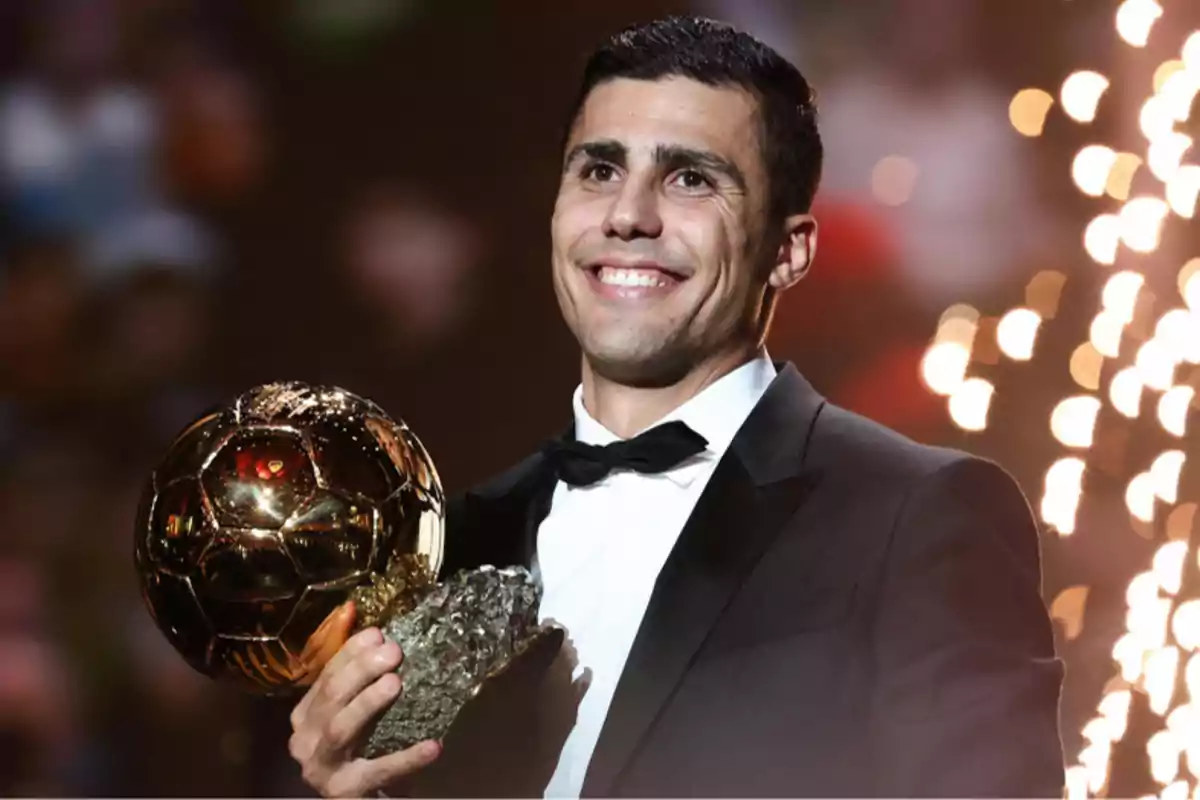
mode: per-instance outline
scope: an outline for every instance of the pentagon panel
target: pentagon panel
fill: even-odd
[[[359,576],[372,567],[379,516],[372,505],[358,500],[352,500],[332,491],[318,490],[281,528],[280,537],[298,567],[301,578],[308,583],[324,583]]]
[[[265,529],[277,528],[309,498],[317,485],[312,463],[299,435],[288,429],[259,427],[239,430],[232,434],[202,473],[201,481],[218,523],[221,527]]]

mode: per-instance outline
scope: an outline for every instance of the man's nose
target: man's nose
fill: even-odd
[[[620,192],[615,196],[604,221],[604,232],[606,236],[629,240],[640,238],[656,238],[662,234],[662,221],[659,211],[659,197],[653,186],[646,182],[629,180],[622,187]]]

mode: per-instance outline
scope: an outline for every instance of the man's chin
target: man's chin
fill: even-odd
[[[636,388],[663,388],[679,383],[688,373],[690,360],[685,353],[676,353],[664,348],[655,350],[611,349],[585,350],[585,358],[592,373],[608,382]]]

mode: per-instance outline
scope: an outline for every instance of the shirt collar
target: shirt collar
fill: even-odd
[[[776,370],[764,348],[755,358],[712,383],[691,399],[648,427],[679,420],[707,439],[706,452],[663,474],[679,486],[686,486],[694,480],[699,466],[721,458],[744,422],[776,376]],[[573,394],[576,439],[589,444],[606,445],[621,439],[592,417],[584,407],[581,384]]]

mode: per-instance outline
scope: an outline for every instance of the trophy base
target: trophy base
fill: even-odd
[[[404,749],[426,739],[443,740],[467,704],[489,683],[504,673],[517,680],[526,673],[534,681],[551,664],[563,643],[563,629],[537,623],[541,591],[536,579],[524,567],[496,568],[491,566],[460,573],[427,589],[409,610],[379,622],[382,633],[399,644],[405,657],[398,671],[404,681],[401,695],[378,720],[368,738],[362,755],[371,758]]]

